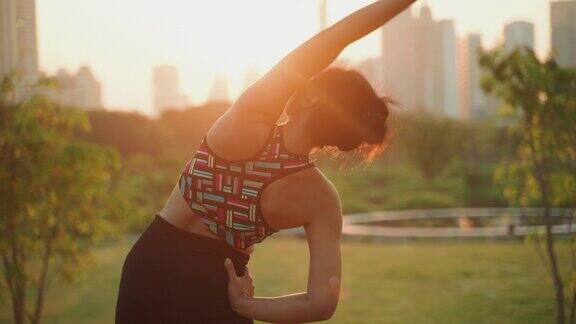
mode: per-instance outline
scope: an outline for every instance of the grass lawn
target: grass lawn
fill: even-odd
[[[344,272],[342,296],[332,323],[552,323],[554,319],[552,292],[550,282],[543,267],[539,263],[533,246],[520,242],[429,242],[377,243],[345,242],[343,246]],[[48,297],[44,323],[113,323],[116,294],[123,259],[133,240],[127,239],[113,246],[99,248],[96,253],[98,265],[90,270],[85,279],[74,286],[52,286]],[[305,240],[278,237],[269,239],[257,248],[250,262],[258,295],[277,295],[305,290],[308,257]],[[4,306],[0,311],[0,323],[10,323],[8,310]],[[568,246],[564,243],[559,248],[560,256],[567,256]]]

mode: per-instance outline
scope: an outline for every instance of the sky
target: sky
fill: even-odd
[[[318,6],[316,0],[83,0],[37,0],[39,59],[41,69],[51,75],[61,68],[74,71],[83,65],[89,65],[103,86],[103,101],[106,109],[123,110],[135,110],[152,115],[152,93],[151,88],[152,68],[157,65],[168,64],[176,66],[180,73],[180,90],[191,98],[193,104],[202,104],[209,92],[213,79],[220,74],[229,78],[231,95],[237,95],[242,90],[244,73],[251,68],[263,73],[290,51],[318,31]],[[504,25],[514,20],[526,20],[536,24],[536,49],[542,57],[549,52],[549,0],[420,0],[412,9],[417,10],[425,1],[431,8],[436,19],[455,19],[458,36],[477,31],[483,35],[485,46],[492,46],[500,41]],[[380,55],[378,31],[350,46],[341,56],[353,62]],[[333,23],[372,1],[368,0],[329,0],[329,22]]]

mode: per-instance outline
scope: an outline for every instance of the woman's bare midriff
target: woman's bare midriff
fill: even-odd
[[[181,229],[191,233],[215,239],[219,238],[210,231],[197,215],[188,207],[177,188],[174,189],[162,211],[157,214],[171,224]],[[235,249],[245,254],[251,254],[254,249],[253,245],[248,248],[243,250]]]

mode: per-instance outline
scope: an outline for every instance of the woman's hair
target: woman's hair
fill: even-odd
[[[337,147],[336,153],[355,151],[362,158],[364,163],[369,163],[382,152],[387,133],[386,123],[389,115],[389,105],[393,103],[389,98],[380,98],[363,75],[356,71],[333,67],[326,69],[312,78],[303,91],[299,92],[294,98],[301,103],[294,105],[289,105],[287,112],[289,117],[293,117],[307,110],[309,114],[306,119],[308,131],[317,147]],[[313,99],[303,104],[303,95]]]

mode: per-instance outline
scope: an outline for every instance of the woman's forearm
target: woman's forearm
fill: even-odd
[[[229,273],[232,279],[229,284],[229,293],[232,297],[229,301],[236,312],[246,317],[268,322],[281,323],[297,323],[327,320],[334,314],[339,301],[342,275],[341,266],[341,255],[340,246],[342,231],[342,209],[338,196],[329,196],[336,201],[324,206],[317,206],[311,216],[311,221],[304,226],[306,232],[310,256],[309,260],[308,281],[306,292],[273,298],[253,298],[245,294],[238,294],[237,279],[230,268]]]
[[[311,298],[306,292],[270,298],[262,297],[246,297],[234,305],[234,310],[244,317],[266,322],[277,323],[296,323],[320,321],[328,319],[332,314],[335,309],[322,305]]]
[[[284,110],[286,103],[292,95],[306,85],[311,78],[334,62],[343,50],[350,44],[374,31],[411,5],[417,0],[379,0],[351,14],[330,27],[315,35],[292,51],[272,68],[269,72],[242,95],[235,106],[259,112],[268,117],[271,121],[275,122]]]
[[[321,32],[309,40],[287,57],[286,63],[294,70],[303,72],[307,75],[313,75],[319,72],[334,61],[339,54],[349,45],[374,31],[403,11],[417,0],[379,0],[349,15],[327,29]]]
[[[405,10],[417,0],[379,0],[355,12],[344,18],[331,27],[331,31],[344,47],[356,41],[369,34],[386,23]]]
[[[319,33],[294,50],[277,65],[278,69],[273,69],[272,74],[278,71],[287,78],[280,78],[281,84],[291,90],[290,84],[297,86],[330,65],[347,46],[374,31],[411,5],[417,0],[379,0],[351,14],[327,29]]]

